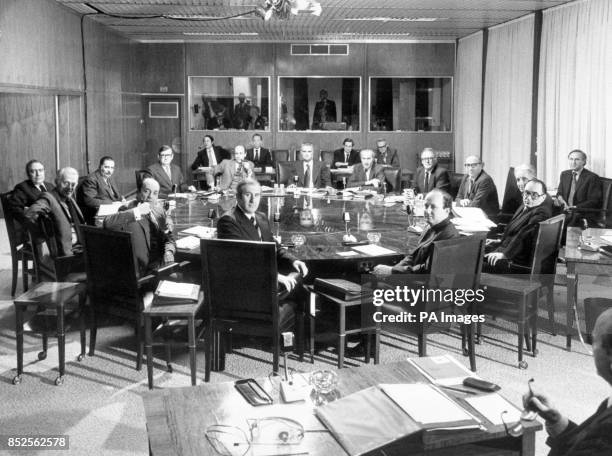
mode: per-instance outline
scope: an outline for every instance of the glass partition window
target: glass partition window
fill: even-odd
[[[358,131],[360,124],[360,77],[280,77],[279,82],[279,131],[286,131],[292,130],[301,131],[310,130],[319,131]]]
[[[370,131],[441,131],[450,132],[452,128],[451,122],[452,102],[452,77],[426,78],[394,78],[372,77],[370,83]]]
[[[189,78],[190,110],[190,130],[269,130],[269,77],[222,77],[194,76]]]

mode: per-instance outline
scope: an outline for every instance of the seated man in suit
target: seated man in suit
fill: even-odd
[[[157,202],[160,189],[159,183],[152,178],[144,178],[136,200],[132,202],[121,211],[105,218],[103,226],[107,229],[130,232],[134,252],[141,276],[145,275],[156,268],[173,262],[176,246],[172,231],[173,227],[172,220],[166,212]]]
[[[254,174],[253,171],[254,166],[252,162],[244,160],[246,156],[244,145],[237,145],[234,150],[233,159],[226,159],[216,166],[215,167],[213,172],[215,176],[219,176],[219,190],[235,190],[239,182],[240,182],[248,178],[252,178]]]
[[[225,149],[219,146],[214,145],[214,138],[210,135],[205,135],[203,139],[203,147],[198,150],[196,157],[190,168],[195,170],[201,167],[213,167],[219,164],[222,160],[231,158],[230,153]],[[206,173],[206,187],[214,187],[214,179],[212,173]]]
[[[91,225],[95,225],[95,217],[101,204],[107,204],[116,201],[125,201],[124,197],[119,192],[112,177],[115,167],[115,163],[112,157],[106,156],[100,159],[99,168],[88,176],[83,181],[77,190],[77,202],[82,210],[87,224]]]
[[[331,186],[331,177],[329,167],[323,162],[314,160],[314,147],[312,143],[302,143],[300,149],[300,158],[295,164],[295,173],[298,178],[296,184],[298,187],[313,188],[323,188]]]
[[[438,166],[436,158],[432,148],[424,148],[421,154],[421,158],[422,166],[417,169],[415,180],[415,192],[418,194],[425,194],[434,189],[437,188],[448,192],[450,188],[450,178],[448,172],[445,168]]]
[[[376,140],[377,146],[377,150],[375,158],[377,164],[381,165],[385,165],[395,167],[400,167],[400,162],[397,150],[390,148],[387,144],[386,140],[381,138]]]
[[[579,425],[571,421],[558,410],[547,395],[542,392],[540,388],[533,386],[529,392],[523,395],[524,408],[536,411],[545,421],[546,429],[549,436],[546,442],[551,448],[549,456],[602,456],[612,454],[612,398],[608,397],[603,401],[594,414]],[[612,309],[607,309],[597,318],[594,328],[593,339],[593,358],[597,373],[607,384],[608,389],[612,384]]]
[[[382,265],[378,265],[373,269],[373,273],[380,275],[389,275],[395,273],[428,273],[430,269],[431,256],[433,252],[433,242],[441,240],[445,240],[459,237],[459,234],[450,220],[450,215],[452,207],[452,198],[447,192],[438,189],[434,189],[425,196],[425,208],[424,212],[425,220],[429,226],[427,230],[423,232],[414,250],[395,266]]]
[[[218,239],[224,239],[275,242],[266,214],[257,211],[261,197],[261,186],[256,180],[248,179],[239,183],[236,189],[237,204],[235,208],[221,217],[218,222],[217,227]],[[307,266],[288,252],[285,248],[277,244],[277,261],[279,270],[293,270],[305,277],[308,273]],[[285,275],[279,272],[278,281],[289,293],[296,287],[299,277],[294,273]]]
[[[39,161],[35,159],[27,162],[25,169],[28,178],[16,185],[8,202],[12,213],[15,219],[21,223],[25,223],[25,209],[33,204],[38,198],[42,192],[54,190],[54,186],[49,182],[45,182],[45,172],[44,165]]]
[[[262,147],[263,141],[262,136],[256,132],[252,137],[252,141],[253,147],[246,150],[246,154],[247,160],[253,163],[255,167],[259,167],[263,168],[268,167],[274,167],[270,151],[266,148]]]
[[[594,225],[597,221],[599,214],[597,209],[601,209],[602,205],[603,186],[599,176],[585,168],[587,160],[587,156],[582,150],[573,150],[568,156],[570,169],[562,172],[560,178],[556,199],[556,205],[561,206],[563,210],[567,212],[566,222],[565,226],[580,226],[580,219],[585,218],[590,225]]]
[[[84,218],[73,196],[78,182],[78,173],[76,169],[69,167],[64,167],[58,173],[56,179],[56,187],[51,191],[41,193],[39,197],[25,212],[25,218],[33,229],[37,231],[39,217],[44,216],[49,217],[53,225],[58,256],[78,255],[82,253],[82,236],[79,224],[84,224]]]
[[[153,179],[157,181],[160,187],[159,192],[159,197],[163,198],[167,198],[169,194],[177,191],[182,192],[189,191],[191,192],[196,191],[195,187],[186,183],[182,172],[179,166],[172,164],[173,156],[173,150],[171,146],[166,145],[162,145],[158,152],[158,163],[150,165],[147,169]]]
[[[531,179],[525,186],[522,195],[523,203],[517,210],[508,224],[500,241],[487,240],[487,250],[491,252],[486,254],[483,269],[488,272],[503,273],[526,272],[522,269],[513,269],[512,264],[530,268],[540,222],[546,220],[552,216],[551,208],[544,204],[547,196],[547,190],[544,182],[537,179]]]
[[[463,178],[460,185],[456,200],[459,206],[468,207],[478,207],[482,209],[489,218],[495,217],[499,212],[499,205],[497,189],[493,180],[483,169],[485,164],[477,157],[472,155],[465,158],[465,166],[467,173]]]
[[[343,166],[352,166],[359,163],[359,152],[353,148],[354,144],[353,140],[349,138],[345,138],[343,142],[343,148],[337,149],[334,151],[333,164],[332,168],[336,169]]]
[[[370,186],[378,189],[382,187],[382,183],[385,182],[384,167],[378,164],[375,164],[374,157],[374,151],[370,149],[362,149],[360,152],[360,157],[361,163],[357,164],[353,167],[353,172],[349,178],[347,183],[347,187],[353,187]]]

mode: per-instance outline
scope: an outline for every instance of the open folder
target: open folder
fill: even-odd
[[[350,456],[358,456],[407,438],[415,443],[424,441],[416,435],[427,430],[440,430],[449,431],[481,428],[480,421],[449,397],[432,385],[419,383],[415,384],[386,384],[368,388],[344,397],[338,400],[317,408],[315,413]]]

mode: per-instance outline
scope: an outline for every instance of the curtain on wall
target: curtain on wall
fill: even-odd
[[[458,40],[456,72],[455,74],[454,107],[455,155],[455,171],[464,172],[463,168],[464,158],[470,155],[480,155],[481,120],[482,76],[483,33],[479,32]]]
[[[568,167],[567,156],[572,149],[580,149],[588,154],[587,166],[595,172],[606,177],[612,176],[612,84],[612,2],[608,0],[591,0],[569,4],[543,12],[539,83],[538,114],[538,171],[551,186],[557,187],[560,172]]]
[[[503,201],[503,194],[509,167],[522,163],[528,163],[530,158],[532,126],[532,92],[534,25],[534,15],[528,15],[518,20],[490,29],[488,37],[483,108],[483,146],[482,157],[485,164],[485,169],[492,177],[497,186],[499,199]]]

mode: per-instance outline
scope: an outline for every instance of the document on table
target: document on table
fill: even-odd
[[[200,244],[200,238],[192,235],[189,236],[181,238],[176,241],[177,248],[185,250],[191,250],[199,246]]]
[[[358,256],[357,255],[359,254],[357,252],[350,250],[348,251],[340,251],[336,252],[339,256],[346,257]]]
[[[474,397],[466,397],[464,400],[488,420],[495,425],[501,425],[503,422],[501,417],[503,412],[506,411],[503,420],[507,423],[514,423],[520,421],[521,411],[506,399],[497,393],[493,393]]]
[[[482,209],[475,207],[462,207],[456,206],[452,210],[459,218],[457,219],[453,219],[453,223],[457,225],[464,226],[483,226],[487,228],[492,228],[497,225],[488,218]]]
[[[196,237],[207,239],[216,237],[216,228],[200,226],[194,226],[190,228],[182,231],[181,230],[180,234],[184,234],[198,236]]]
[[[123,202],[118,201],[108,204],[101,204],[98,209],[97,216],[101,216],[103,217],[114,214],[118,212],[120,207],[129,203],[125,202]]]
[[[366,255],[371,256],[376,256],[394,254],[398,253],[393,250],[389,249],[377,245],[371,244],[366,245],[351,247],[355,250]]]
[[[460,385],[466,377],[472,377],[479,378],[450,355],[441,355],[437,356],[414,358],[409,358],[408,362],[414,366],[422,373],[433,383],[445,386]]]
[[[600,238],[603,241],[609,244],[612,244],[612,235],[601,235]]]

